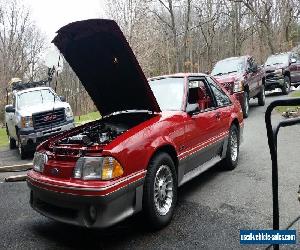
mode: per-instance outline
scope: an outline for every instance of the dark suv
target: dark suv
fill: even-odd
[[[266,79],[266,90],[273,90],[276,88],[281,88],[283,94],[288,94],[292,85],[296,87],[300,86],[300,59],[298,53],[288,52],[286,53],[277,54],[269,56],[265,63]]]

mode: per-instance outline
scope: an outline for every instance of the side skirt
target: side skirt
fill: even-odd
[[[222,160],[223,159],[219,156],[216,156],[202,165],[201,165],[189,172],[184,175],[178,186],[180,186],[204,172]]]

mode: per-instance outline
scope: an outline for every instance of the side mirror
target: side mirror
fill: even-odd
[[[291,64],[292,64],[296,63],[296,59],[295,58],[291,58],[291,62],[290,60]]]
[[[210,71],[205,71],[205,74],[210,75]]]
[[[11,105],[9,105],[5,107],[5,112],[8,113],[14,113],[15,112],[15,108]]]
[[[186,112],[190,115],[195,115],[193,114],[198,113],[200,112],[199,105],[197,104],[188,104],[186,108]]]
[[[253,64],[252,68],[251,69],[252,72],[254,73],[258,71],[258,65],[257,64]]]
[[[59,97],[62,102],[66,102],[66,98],[63,96],[59,96]]]

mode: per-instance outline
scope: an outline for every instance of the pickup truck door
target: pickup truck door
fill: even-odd
[[[262,77],[261,72],[257,67],[257,70],[255,72],[252,70],[256,64],[256,68],[257,66],[257,64],[253,58],[252,57],[248,59],[247,64],[247,75],[246,80],[248,84],[249,88],[249,93],[250,97],[253,97],[257,95],[260,91],[260,87],[262,83]]]
[[[300,81],[299,76],[299,72],[297,71],[299,71],[298,67],[299,67],[297,58],[294,54],[292,55],[291,56],[289,60],[289,69],[291,81],[292,83],[296,83],[296,82]],[[292,61],[296,60],[295,61],[295,62]]]
[[[15,117],[15,113],[8,112],[10,113],[5,112],[5,119],[7,126],[8,131],[10,136],[16,139],[16,135],[15,122],[16,118]],[[12,105],[15,109],[16,107],[16,102],[15,97],[13,94],[12,103]]]
[[[299,83],[300,81],[300,58],[298,54],[296,55],[295,56],[296,61],[295,66],[296,66],[295,69],[296,67],[295,76],[295,81],[293,82]]]

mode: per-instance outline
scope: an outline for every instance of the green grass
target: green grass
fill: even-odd
[[[8,138],[6,133],[6,129],[4,128],[0,128],[0,148],[2,148],[8,145]]]
[[[75,124],[78,125],[86,123],[92,121],[99,119],[101,117],[99,112],[97,111],[98,112],[93,112],[80,116],[75,116]]]
[[[296,110],[297,106],[279,106],[275,109],[279,112],[282,113],[287,111],[288,110]],[[300,91],[295,91],[291,93],[290,97],[300,97]]]

